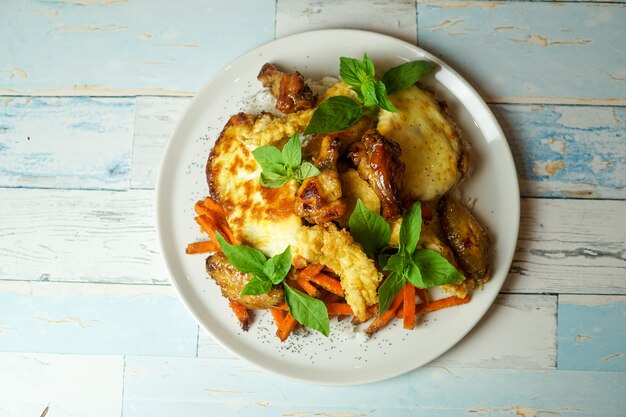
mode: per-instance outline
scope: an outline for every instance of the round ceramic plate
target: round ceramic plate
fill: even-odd
[[[204,86],[188,107],[171,139],[162,164],[157,189],[157,222],[160,245],[171,279],[181,298],[198,322],[225,348],[263,368],[298,380],[323,384],[360,384],[385,379],[410,371],[435,359],[460,341],[477,323],[489,308],[506,278],[516,244],[519,220],[519,190],[512,156],[501,129],[488,107],[472,87],[444,62],[416,46],[384,35],[354,30],[326,30],[299,34],[279,39],[249,52],[221,70]],[[327,338],[316,332],[298,332],[282,343],[275,335],[275,326],[268,312],[257,312],[249,332],[243,333],[216,284],[205,273],[205,255],[185,255],[186,244],[202,239],[194,219],[193,202],[208,195],[205,174],[206,160],[216,138],[229,117],[245,108],[244,99],[263,89],[255,77],[264,63],[271,62],[284,70],[299,70],[306,78],[319,79],[325,76],[338,76],[339,58],[343,56],[360,58],[368,53],[380,75],[387,69],[412,60],[428,60],[437,63],[437,69],[422,81],[448,104],[451,117],[455,120],[471,148],[473,175],[461,185],[463,196],[475,202],[474,213],[488,229],[493,244],[491,281],[482,289],[476,292],[469,304],[432,313],[412,331],[403,330],[401,320],[397,320],[368,340],[359,332],[354,331],[348,321],[331,320],[331,335]]]

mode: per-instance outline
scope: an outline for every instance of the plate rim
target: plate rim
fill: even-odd
[[[259,50],[286,42],[292,42],[297,39],[331,35],[340,39],[345,36],[360,35],[376,37],[387,42],[393,42],[414,52],[418,52],[447,70],[472,93],[478,98],[483,113],[488,116],[498,135],[503,138],[505,144],[507,164],[512,170],[514,178],[514,193],[517,198],[513,202],[514,235],[511,239],[518,240],[519,234],[521,199],[516,168],[509,144],[500,124],[484,99],[472,85],[451,66],[425,49],[396,37],[371,31],[355,29],[322,29],[302,32],[278,38],[255,47],[223,66],[211,76],[205,82],[186,106],[169,138],[161,159],[159,166],[154,196],[157,239],[160,251],[160,258],[168,273],[169,281],[175,289],[178,298],[199,325],[221,346],[234,355],[257,367],[289,379],[310,384],[336,386],[362,385],[390,379],[410,372],[427,365],[461,342],[477,325],[492,307],[494,302],[506,280],[506,275],[497,285],[497,291],[492,284],[492,294],[479,315],[475,316],[472,325],[465,328],[452,344],[424,363],[407,367],[403,370],[379,376],[362,377],[357,380],[347,381],[323,380],[307,378],[267,366],[262,362],[254,359],[254,352],[245,353],[221,340],[211,329],[204,325],[204,319],[187,298],[179,281],[185,277],[178,278],[165,250],[165,238],[162,225],[164,211],[161,201],[164,197],[161,190],[165,188],[165,168],[174,147],[178,145],[175,138],[180,137],[187,119],[192,118],[191,113],[216,80],[234,66],[248,58]],[[515,244],[512,250],[505,254],[507,271],[512,264],[515,251]]]

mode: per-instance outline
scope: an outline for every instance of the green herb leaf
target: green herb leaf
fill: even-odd
[[[386,86],[387,94],[391,94],[406,88],[414,84],[435,67],[435,64],[427,61],[411,61],[390,69],[384,73],[381,80]]]
[[[376,85],[377,81],[370,79],[363,82],[360,87],[361,98],[364,106],[369,107],[374,106],[378,104],[377,90]]]
[[[373,258],[380,249],[388,245],[391,233],[389,225],[380,214],[374,212],[365,206],[361,200],[359,199],[349,220],[350,233],[356,242],[360,244],[367,255]]]
[[[376,99],[379,106],[383,109],[392,112],[400,112],[391,102],[388,98],[386,88],[384,83],[380,81],[375,81],[375,89]]]
[[[272,286],[272,282],[268,279],[257,276],[253,276],[253,278],[246,284],[241,292],[241,295],[260,295],[269,292]]]
[[[375,74],[375,68],[372,60],[368,57],[367,53],[364,53],[364,56],[362,62],[364,66],[364,70],[366,75],[370,78],[374,78]]]
[[[381,314],[387,310],[391,305],[394,299],[403,287],[405,283],[405,279],[402,275],[397,273],[393,270],[388,276],[379,288],[378,292],[379,300],[379,314]]]
[[[305,161],[294,171],[294,175],[295,179],[301,182],[305,179],[319,175],[321,173],[319,169],[314,165],[310,163]]]
[[[232,265],[240,271],[245,273],[249,273],[258,276],[263,276],[263,270],[266,260],[265,255],[260,251],[249,246],[229,244],[218,231],[216,235],[218,242],[222,251]]]
[[[284,290],[285,300],[290,312],[297,321],[303,325],[321,332],[323,335],[328,336],[330,331],[328,312],[323,302],[297,290],[284,283]]]
[[[405,279],[411,283],[415,286],[419,288],[428,288],[428,286],[424,284],[422,272],[417,264],[409,257],[405,266],[404,275]]]
[[[252,154],[255,159],[262,167],[269,166],[275,164],[279,164],[281,165],[285,163],[283,156],[280,150],[273,146],[260,146],[252,151]]]
[[[288,247],[280,254],[274,256],[268,259],[264,266],[263,271],[267,277],[268,277],[272,284],[277,285],[284,281],[291,267],[291,261],[292,257],[291,255],[290,246],[286,246]]]
[[[284,164],[293,169],[296,169],[301,163],[301,147],[300,136],[296,132],[289,140],[284,146],[281,153]]]
[[[340,57],[340,76],[345,83],[352,87],[358,88],[363,80],[367,78],[366,67],[362,62],[357,59],[352,58],[348,57]]]
[[[418,200],[411,208],[409,211],[404,214],[400,230],[399,243],[399,251],[411,254],[414,252],[420,237],[422,221],[421,208],[421,204]]]
[[[286,173],[279,173],[274,171],[268,170],[264,170],[261,174],[259,179],[262,186],[270,188],[278,188],[284,185],[289,179]]]
[[[423,286],[420,288],[426,288],[432,286],[437,286],[455,283],[465,280],[464,276],[440,254],[432,250],[426,249],[419,249],[413,254],[412,259],[421,271],[423,275]]]
[[[351,126],[359,120],[363,115],[363,109],[361,105],[348,97],[342,96],[334,96],[326,100],[319,105],[313,114],[303,134],[318,134],[335,132],[343,130]]]

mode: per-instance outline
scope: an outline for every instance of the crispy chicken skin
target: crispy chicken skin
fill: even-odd
[[[209,275],[220,286],[222,294],[224,297],[238,302],[247,308],[252,310],[261,309],[266,309],[277,305],[283,302],[283,290],[279,287],[272,288],[268,293],[260,295],[248,295],[240,296],[241,292],[246,284],[252,278],[251,274],[243,273],[230,264],[223,253],[219,252],[207,257],[206,262],[206,269]]]
[[[440,200],[439,206],[439,210],[441,218],[441,226],[447,240],[455,255],[457,261],[462,270],[466,273],[468,278],[479,280],[485,280],[488,269],[488,250],[489,244],[487,235],[482,226],[468,209],[459,201],[447,195]]]
[[[278,70],[275,66],[270,63],[266,63],[262,68],[257,78],[261,82],[264,87],[269,88],[272,94],[276,99],[276,109],[284,113],[293,113],[302,110],[310,109],[314,107],[317,101],[317,97],[305,83],[302,75],[298,72],[289,73]]]
[[[363,136],[360,142],[356,142],[350,147],[348,155],[355,166],[360,177],[368,182],[380,200],[382,208],[382,215],[388,221],[392,221],[402,216],[402,210],[400,198],[400,186],[405,165],[400,161],[401,147],[395,142],[386,138],[376,129],[369,129]]]
[[[295,209],[296,214],[313,224],[319,224],[334,220],[342,216],[346,209],[346,202],[342,192],[341,184],[337,170],[337,162],[339,155],[340,139],[332,136],[325,136],[312,139],[319,142],[318,154],[313,157],[313,162],[320,170],[322,174],[304,180],[296,194]]]

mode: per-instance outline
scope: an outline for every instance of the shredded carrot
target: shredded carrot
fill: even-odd
[[[276,333],[281,341],[285,341],[293,330],[297,322],[295,318],[288,312],[284,318],[281,322]]]
[[[275,322],[277,326],[278,327],[279,327],[283,320],[286,314],[285,312],[277,308],[270,308],[270,311]]]
[[[307,265],[307,260],[303,257],[300,255],[296,255],[292,257],[292,263],[296,269],[302,269],[306,267]]]
[[[405,329],[413,329],[415,326],[416,316],[415,291],[415,287],[411,283],[407,282],[402,291],[403,291],[403,325]]]
[[[204,201],[203,202],[204,207],[207,209],[216,213],[223,217],[225,217],[225,213],[222,206],[209,197],[206,197]]]
[[[272,308],[277,309],[284,312],[289,311],[289,309],[287,305],[283,302],[283,303],[277,305]]]
[[[197,254],[210,252],[219,251],[220,250],[219,246],[216,241],[210,240],[212,241],[206,241],[196,242],[189,244],[186,249],[186,254]]]
[[[468,303],[472,297],[468,294],[463,298],[461,298],[454,296],[449,297],[433,301],[424,306],[419,312],[423,314],[443,309]]]
[[[362,320],[355,316],[352,319],[352,324],[355,325],[359,325],[368,321],[378,314],[379,308],[378,304],[374,304],[376,305],[368,306],[366,309],[366,314],[364,319]]]
[[[399,319],[403,319],[404,317],[404,310],[401,304],[397,310],[396,309],[395,317]]]
[[[421,300],[423,304],[428,305],[430,302],[430,298],[428,294],[427,290],[421,288],[417,288],[415,289],[416,293]]]
[[[400,304],[403,300],[403,293],[401,290],[396,296],[393,301],[390,307],[373,321],[368,327],[365,331],[368,336],[370,336],[386,326],[395,315],[396,310],[399,308]]]
[[[343,297],[344,295],[343,289],[342,289],[340,281],[322,273],[318,273],[318,274],[311,278],[310,277],[310,281],[316,284],[326,290],[332,293]]]
[[[244,306],[238,302],[234,300],[230,299],[228,304],[235,314],[243,330],[247,331],[252,321],[252,318],[249,310]]]
[[[318,298],[320,295],[320,291],[307,280],[300,275],[296,278],[296,282],[302,290],[306,292],[309,295],[313,297]]]
[[[325,303],[327,310],[329,315],[352,315],[354,314],[351,308],[347,303],[334,302],[332,303]]]
[[[324,265],[320,264],[310,264],[300,271],[299,275],[304,278],[304,279],[309,280],[320,273],[320,272],[324,267]]]

